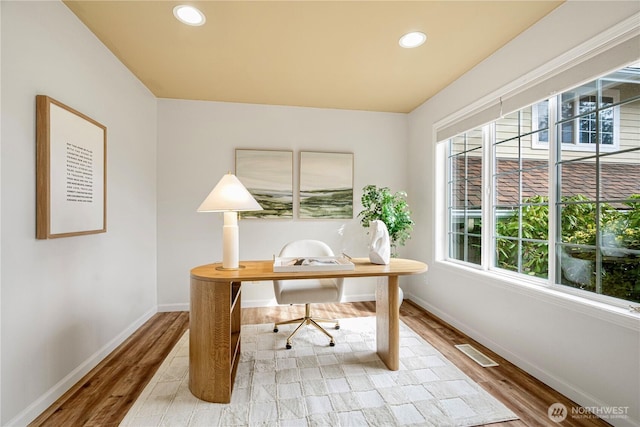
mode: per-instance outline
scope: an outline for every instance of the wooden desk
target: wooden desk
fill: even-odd
[[[193,395],[205,401],[220,403],[230,402],[240,351],[241,309],[241,281],[265,281],[293,279],[371,277],[380,276],[388,278],[387,283],[378,284],[376,291],[376,303],[377,353],[390,370],[399,370],[399,320],[398,297],[398,276],[424,273],[428,266],[421,262],[403,259],[392,259],[389,265],[372,265],[368,259],[352,259],[356,268],[352,271],[273,273],[273,261],[241,261],[244,268],[232,271],[215,269],[221,264],[202,265],[191,270],[190,302],[189,386]]]

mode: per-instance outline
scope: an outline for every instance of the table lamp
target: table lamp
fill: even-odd
[[[199,212],[224,212],[223,239],[223,261],[221,269],[226,270],[236,270],[242,268],[239,264],[239,236],[237,218],[237,211],[257,211],[263,209],[235,175],[228,173],[219,181],[197,210]]]

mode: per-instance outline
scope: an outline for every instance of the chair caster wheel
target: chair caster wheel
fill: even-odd
[[[336,346],[335,345],[335,342],[332,341],[328,344],[332,347]]]
[[[340,328],[340,325],[336,325],[335,328],[337,330],[341,329]]]
[[[273,331],[275,333],[277,333],[279,331],[278,328],[274,328]]]
[[[292,348],[291,344],[286,343],[288,344],[286,344],[286,349],[291,349]]]

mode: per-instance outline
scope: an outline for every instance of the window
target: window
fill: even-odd
[[[612,302],[629,301],[640,302],[640,68],[627,67],[584,85],[507,115],[483,127],[448,140],[449,259],[477,265],[486,270],[503,271],[524,275],[554,288]],[[493,184],[490,212],[483,212],[481,184],[484,177]],[[480,248],[490,247],[488,259],[482,259]],[[490,224],[490,232],[481,233],[481,224]],[[535,150],[538,143],[555,149]]]
[[[482,244],[481,240],[482,212],[482,144],[483,138],[482,129],[478,129],[454,138],[450,140],[448,148],[448,164],[449,176],[448,180],[449,208],[449,258],[476,264],[481,264]]]
[[[574,288],[631,301],[640,301],[640,72],[622,79],[619,72],[596,81],[593,85],[599,96],[591,96],[580,103],[578,114],[581,118],[580,138],[587,143],[595,145],[595,153],[581,154],[564,150],[564,138],[559,145],[555,163],[558,179],[556,203],[556,211],[558,215],[556,252],[557,256],[557,283]],[[613,118],[617,115],[621,116],[619,146],[605,151],[604,147],[614,145]],[[564,135],[567,123],[563,117],[571,117],[575,112],[564,112],[564,105],[556,127],[558,135]],[[612,86],[618,95],[615,99],[606,96]]]
[[[618,91],[614,90],[603,91],[600,96],[592,93],[595,82],[584,86],[582,91],[565,92],[560,97],[559,117],[556,122],[561,123],[558,135],[564,149],[580,151],[595,151],[595,144],[601,144],[601,150],[617,149],[619,143],[619,122],[620,112],[618,107],[608,108],[618,104],[620,95]],[[549,120],[549,101],[544,101],[535,105],[532,112],[534,129],[539,130],[544,130],[548,128]],[[532,148],[548,148],[548,131],[542,131],[532,141]],[[596,111],[601,111],[597,122],[596,118]]]
[[[495,128],[495,137],[493,143],[493,162],[494,166],[493,181],[495,190],[493,203],[494,223],[495,266],[501,268],[532,276],[548,278],[548,232],[547,228],[548,210],[548,160],[539,153],[530,149],[532,139],[542,132],[548,133],[547,129],[532,130],[532,114],[540,105],[535,105],[509,115],[492,124]]]

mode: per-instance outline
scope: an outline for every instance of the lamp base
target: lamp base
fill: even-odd
[[[240,265],[237,267],[226,268],[222,266],[218,266],[214,268],[217,270],[222,271],[234,271],[246,268],[244,265]]]

